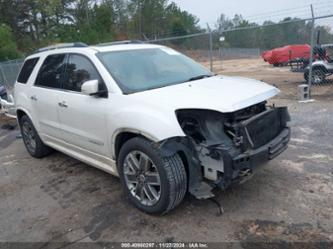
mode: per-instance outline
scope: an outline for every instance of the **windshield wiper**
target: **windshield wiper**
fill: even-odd
[[[202,79],[214,76],[211,74],[204,74],[202,75],[196,76],[189,79],[188,81],[193,81]]]

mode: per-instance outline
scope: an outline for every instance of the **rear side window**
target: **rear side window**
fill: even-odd
[[[35,84],[36,86],[40,86],[52,88],[61,88],[61,84],[62,76],[66,63],[66,54],[57,54],[55,55],[49,55],[45,60],[38,74]]]
[[[23,66],[18,77],[17,82],[21,83],[26,84],[33,70],[39,59],[40,58],[33,58],[25,61]]]

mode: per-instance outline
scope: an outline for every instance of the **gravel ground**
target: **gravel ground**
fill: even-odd
[[[276,86],[281,90],[280,98],[283,98],[293,100],[297,100],[298,92],[298,85],[306,83],[303,77],[303,73],[294,73],[290,71],[290,67],[274,67],[265,62],[260,58],[237,59],[229,60],[224,60],[222,61],[217,58],[214,58],[214,72],[216,73],[234,76],[241,76],[260,80]],[[316,99],[329,100],[333,100],[333,76],[329,76],[323,84],[312,86],[312,97]],[[206,61],[202,63],[202,64],[209,68],[209,62]]]
[[[177,209],[165,216],[149,216],[132,207],[123,196],[118,179],[56,151],[46,158],[39,160],[31,158],[26,151],[13,121],[0,116],[0,242],[62,242],[66,244],[82,242],[162,241],[240,242],[241,248],[255,248],[252,242],[269,241],[300,242],[322,242],[333,241],[333,149],[332,141],[333,133],[333,83],[314,88],[313,97],[317,100],[312,103],[301,104],[297,102],[297,85],[302,82],[302,75],[290,73],[287,68],[275,68],[265,65],[258,59],[224,61],[222,65],[215,65],[217,70],[227,75],[239,75],[263,80],[280,88],[282,92],[280,96],[272,101],[279,105],[288,105],[292,118],[292,137],[288,150],[277,158],[262,167],[251,180],[241,185],[236,185],[222,193],[218,191],[216,199],[223,207],[225,212],[223,216],[218,216],[218,206],[210,201],[199,201],[188,195]],[[53,244],[43,244],[42,248],[48,248]]]
[[[163,217],[146,215],[135,209],[123,197],[118,179],[57,152],[41,160],[31,158],[26,151],[21,139],[17,138],[18,130],[9,130],[11,121],[1,119],[0,145],[0,242],[40,242],[109,241],[113,242],[128,241],[181,241],[224,242],[240,241],[243,247],[249,249],[252,241],[333,241],[333,235],[333,147],[332,143],[333,131],[333,102],[319,101],[302,105],[295,101],[277,99],[273,101],[279,105],[288,105],[292,116],[292,137],[289,149],[277,158],[260,169],[251,180],[241,185],[236,185],[224,192],[217,192],[217,199],[223,206],[225,212],[223,216],[218,216],[218,207],[211,201],[199,201],[188,195],[183,203],[174,211]]]

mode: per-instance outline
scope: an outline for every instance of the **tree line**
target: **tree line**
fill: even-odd
[[[184,35],[194,33],[202,29],[198,26],[199,19],[186,11],[181,10],[176,4],[167,0],[23,0],[0,0],[0,60],[15,58],[30,52],[36,48],[55,43],[80,41],[89,44],[95,44],[117,40],[132,39],[138,39],[142,40],[153,39],[157,37],[173,35]]]
[[[218,45],[225,47],[252,48],[270,49],[291,44],[311,44],[311,38],[312,22],[296,18],[287,17],[278,22],[269,21],[265,21],[260,25],[257,23],[246,20],[240,15],[235,15],[231,20],[222,14],[216,24],[215,45],[219,43],[218,38],[223,35],[226,40]],[[329,26],[316,25],[316,34],[320,33],[320,43],[333,43],[333,35]]]
[[[168,0],[23,0],[0,0],[0,61],[17,58],[24,56],[37,48],[57,43],[81,41],[90,44],[94,44],[119,40],[132,39],[149,40],[163,37],[180,36],[207,31],[199,26],[199,19],[190,13],[181,9],[174,3]],[[295,19],[287,18],[281,21],[295,21],[287,24],[275,25],[272,21],[267,21],[262,24],[272,26],[262,27],[256,23],[252,23],[244,19],[239,14],[230,19],[222,15],[217,21],[214,33],[214,47],[256,47],[268,49],[288,44],[303,43],[308,43],[310,39],[311,27],[310,23]],[[208,39],[203,37],[204,41],[192,38],[171,41],[167,45],[181,46],[187,48],[208,48]],[[323,40],[333,42],[333,37],[329,27],[319,26]],[[225,32],[225,30],[250,27],[247,30]],[[226,39],[221,43],[218,38],[223,35]]]

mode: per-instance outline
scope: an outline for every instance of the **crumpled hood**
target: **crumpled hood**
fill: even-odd
[[[277,88],[262,82],[255,80],[240,77],[218,76],[211,77],[186,83],[161,88],[137,93],[129,95],[133,98],[156,106],[158,105],[165,108],[171,108],[175,110],[182,109],[206,109],[219,111],[224,113],[233,112],[264,101],[276,95],[280,92]]]

